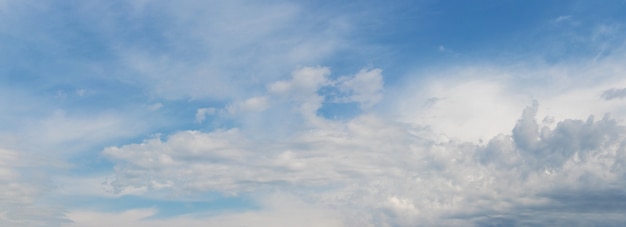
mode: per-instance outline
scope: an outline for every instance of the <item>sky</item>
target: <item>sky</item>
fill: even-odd
[[[513,0],[441,1],[430,0],[404,1],[361,0],[340,2],[323,0],[215,1],[114,0],[50,1],[0,0],[0,226],[281,226],[622,226],[626,221],[626,77],[626,1],[517,1]]]

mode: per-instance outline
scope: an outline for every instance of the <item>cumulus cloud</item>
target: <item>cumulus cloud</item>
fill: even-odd
[[[288,136],[278,137],[264,137],[236,128],[208,132],[194,131],[180,131],[163,138],[152,138],[136,144],[109,147],[102,153],[116,163],[116,176],[110,183],[117,192],[142,190],[148,192],[174,192],[178,194],[191,194],[210,191],[231,195],[266,195],[274,193],[291,194],[330,213],[339,214],[342,226],[385,225],[409,226],[415,223],[461,225],[572,223],[576,221],[595,220],[608,224],[623,223],[626,219],[613,215],[622,211],[620,203],[608,213],[605,220],[584,210],[566,209],[566,203],[601,207],[600,200],[594,200],[591,195],[606,193],[616,198],[625,193],[621,180],[626,174],[623,162],[626,129],[606,114],[601,120],[558,119],[553,127],[536,122],[541,109],[537,101],[526,107],[512,124],[507,132],[488,138],[484,144],[457,140],[442,140],[432,137],[433,129],[383,115],[366,112],[348,120],[337,121],[329,120],[314,114],[324,99],[319,90],[325,85],[335,84],[327,78],[329,70],[320,66],[295,71],[291,79],[272,83],[268,87],[268,94],[275,99],[286,98],[295,110],[291,115],[300,115],[308,127],[292,127]],[[366,71],[372,75],[342,81],[374,81],[379,72]],[[426,106],[432,106],[449,100],[452,95]],[[563,215],[542,215],[539,211],[558,213]],[[359,87],[355,82],[345,86]],[[587,199],[570,200],[577,196]],[[364,93],[378,89],[363,89]],[[270,112],[276,106],[268,106]]]
[[[360,70],[357,74],[349,76],[343,76],[334,80],[329,77],[331,73],[330,68],[318,66],[316,67],[302,67],[292,72],[290,78],[269,83],[266,87],[266,94],[254,96],[240,101],[234,101],[221,108],[215,107],[198,109],[196,115],[196,121],[201,122],[210,109],[212,114],[216,114],[222,117],[230,117],[242,121],[246,121],[250,124],[256,124],[260,121],[266,121],[276,118],[270,115],[281,115],[282,119],[276,124],[284,124],[291,120],[298,121],[302,118],[308,118],[303,122],[296,123],[301,125],[316,124],[325,124],[325,120],[316,113],[324,104],[329,103],[343,104],[350,103],[359,103],[364,111],[369,109],[381,100],[383,83],[382,70],[376,68]],[[265,127],[278,128],[278,125],[265,124]]]
[[[291,80],[285,81],[280,81],[272,83],[268,86],[268,89],[271,93],[291,95],[297,97],[305,97],[310,95],[316,93],[320,86],[321,86],[329,82],[327,78],[330,73],[330,69],[326,67],[304,67],[293,72]]]
[[[449,80],[442,79],[438,81],[426,83],[417,87],[410,87],[398,97],[393,97],[392,111],[400,121],[418,126],[427,126],[433,130],[433,134],[450,139],[455,138],[468,141],[488,140],[498,134],[508,132],[515,124],[518,112],[522,110],[529,100],[526,96],[510,92],[507,83],[501,83],[496,80],[477,79],[463,80]],[[468,72],[453,72],[457,74],[464,74]]]

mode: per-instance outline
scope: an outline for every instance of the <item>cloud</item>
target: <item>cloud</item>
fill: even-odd
[[[563,208],[560,192],[567,189],[568,193],[585,197],[591,191],[614,191],[616,196],[623,192],[621,179],[626,173],[622,166],[626,129],[608,115],[596,121],[593,116],[584,120],[548,117],[554,121],[536,122],[541,110],[540,102],[534,102],[510,120],[507,113],[502,119],[493,118],[476,127],[510,121],[508,130],[484,139],[486,143],[433,136],[439,128],[431,128],[400,119],[388,118],[394,114],[365,111],[348,120],[330,120],[316,114],[324,99],[335,94],[320,92],[325,86],[349,87],[356,90],[360,89],[356,82],[345,85],[345,81],[377,81],[381,71],[362,71],[351,79],[328,80],[330,71],[323,67],[308,67],[294,71],[291,79],[270,83],[265,97],[271,102],[263,107],[269,112],[289,106],[287,117],[302,117],[299,125],[286,127],[288,135],[274,136],[270,127],[260,131],[250,131],[245,127],[209,131],[180,131],[163,138],[148,139],[140,143],[109,147],[102,153],[115,163],[115,177],[109,183],[118,192],[194,194],[204,192],[216,192],[232,196],[295,193],[298,198],[329,213],[340,215],[342,225],[351,226],[367,224],[408,226],[415,223],[461,225],[502,224],[567,223],[581,211],[580,221],[585,217],[599,221],[580,210],[567,210],[564,215],[542,216],[527,212],[542,210],[556,212]],[[469,81],[451,85],[461,89],[446,89],[447,83],[424,91],[429,102],[419,108],[435,108],[444,102],[475,103],[467,107],[481,107],[480,97],[499,100],[496,105],[512,100],[504,83]],[[590,94],[608,85],[602,84],[580,94]],[[433,91],[447,91],[442,98],[433,99]],[[598,202],[588,199],[583,204],[599,206]],[[379,90],[370,88],[359,90],[363,94]],[[603,223],[615,223],[623,220],[610,218]],[[477,109],[477,117],[490,109]],[[459,108],[455,112],[467,113],[467,109]],[[263,118],[273,122],[271,114]]]
[[[97,144],[106,142],[121,138],[128,138],[145,131],[148,126],[143,123],[134,119],[139,118],[140,114],[134,113],[130,110],[124,114],[117,112],[99,113],[91,115],[87,115],[79,113],[69,113],[61,109],[57,109],[48,116],[28,122],[23,123],[21,128],[16,129],[11,135],[15,136],[16,140],[14,143],[21,148],[30,152],[43,152],[43,154],[66,155],[73,154],[89,149]],[[28,138],[39,138],[38,140],[26,143],[22,141],[30,139]],[[50,150],[41,149],[45,147]]]
[[[196,121],[196,122],[200,123],[204,121],[207,115],[213,114],[216,112],[215,108],[199,108],[201,109],[197,109],[195,117]]]
[[[518,30],[497,21],[489,29],[465,36],[447,17],[469,12],[434,14],[414,12],[447,9],[445,5],[365,3],[332,5],[277,0],[260,4],[248,1],[86,1],[72,5],[59,1],[37,4],[0,0],[2,47],[0,101],[0,225],[45,226],[68,223],[64,209],[48,206],[48,202],[71,207],[70,217],[79,225],[286,225],[350,226],[473,225],[570,225],[578,223],[623,225],[624,197],[624,106],[617,105],[625,87],[622,25],[588,17],[584,13],[566,12],[559,18],[530,18]],[[54,196],[78,194],[110,198],[129,194],[146,197],[191,200],[207,193],[252,199],[261,209],[214,214],[197,213],[154,220],[154,215],[164,211],[149,207],[118,212],[80,210]],[[445,68],[402,74],[409,68],[444,64]],[[316,65],[325,64],[355,73],[332,75],[330,68]],[[490,40],[492,31],[515,40]],[[367,67],[360,70],[351,67],[368,62],[386,69]],[[440,42],[438,58],[425,54]],[[466,62],[441,63],[453,59],[440,54],[451,54]],[[511,65],[496,58],[513,54]],[[61,194],[55,183],[70,183]],[[111,162],[99,160],[96,149]],[[154,137],[140,135],[166,130]],[[489,22],[482,17],[468,24]],[[533,28],[543,21],[550,28]],[[51,176],[72,175],[62,180]],[[341,111],[339,119],[328,116]],[[485,60],[493,65],[473,64]],[[415,27],[415,21],[429,22]],[[541,56],[531,59],[519,55]]]
[[[425,82],[415,87],[410,85],[405,88],[399,89],[398,94],[392,97],[392,107],[388,107],[395,116],[405,123],[420,126],[428,126],[433,132],[436,137],[456,138],[467,141],[487,140],[499,134],[510,131],[514,125],[518,113],[530,99],[520,94],[510,92],[508,84],[488,79],[462,79],[450,80],[442,79],[435,82]],[[468,72],[454,72],[459,76]]]
[[[503,135],[493,138],[486,145],[452,142],[440,143],[408,134],[406,130],[417,130],[406,126],[384,121],[375,116],[360,116],[339,127],[317,129],[310,132],[299,132],[287,141],[264,141],[264,146],[258,146],[236,130],[205,133],[190,131],[175,133],[165,140],[153,139],[136,144],[108,148],[103,153],[116,162],[116,179],[111,183],[119,192],[131,188],[146,188],[152,190],[164,190],[159,185],[166,185],[169,190],[190,192],[215,191],[227,194],[252,193],[265,193],[273,191],[298,191],[302,197],[321,206],[337,208],[346,215],[360,215],[389,224],[405,225],[420,220],[436,223],[470,221],[474,219],[456,220],[455,216],[515,215],[517,209],[549,207],[553,198],[542,194],[557,193],[564,188],[580,190],[580,196],[585,196],[585,190],[605,188],[615,190],[625,172],[620,161],[625,151],[623,147],[625,129],[607,116],[599,121],[566,120],[558,123],[555,129],[538,129],[535,119],[537,104],[526,109],[510,136]],[[353,213],[354,209],[366,209],[366,213]],[[349,223],[357,220],[342,220]]]
[[[0,202],[0,225],[5,226],[60,226],[71,222],[65,216],[65,211],[61,208],[51,206],[40,203],[40,198],[44,196],[49,189],[51,183],[39,174],[33,174],[23,173],[23,169],[41,165],[42,160],[38,160],[15,151],[0,148]]]
[[[567,15],[569,16],[560,16],[555,19],[554,22],[557,23],[563,22],[571,19],[573,17],[571,16]]]
[[[613,88],[603,92],[601,96],[606,100],[621,99],[625,98],[626,96],[626,88],[619,89]]]
[[[255,123],[259,127],[259,122],[266,121],[273,122],[272,118],[280,121],[269,124],[263,124],[263,127],[279,128],[288,122],[296,122],[301,125],[314,124],[325,124],[325,119],[318,115],[318,110],[324,105],[329,103],[342,105],[352,103],[360,104],[362,110],[371,109],[383,96],[382,91],[383,83],[381,70],[376,68],[360,70],[356,75],[344,76],[334,79],[329,78],[331,72],[329,68],[317,66],[318,67],[302,67],[293,71],[288,79],[272,82],[267,84],[265,93],[229,103],[221,108],[217,107],[203,108],[197,110],[196,121],[206,115],[205,110],[211,110],[219,117],[236,120],[245,127]],[[281,120],[272,115],[282,115]],[[303,123],[301,118],[306,118]]]
[[[186,215],[165,219],[158,219],[150,218],[158,211],[154,209],[137,209],[114,213],[81,210],[71,212],[67,215],[74,221],[76,225],[89,227],[106,226],[219,226],[282,226],[286,227],[291,226],[343,226],[340,217],[328,210],[325,210],[307,203],[294,196],[273,194],[261,199],[260,199],[265,209],[257,211],[249,211],[241,213],[222,213],[217,216],[211,213]]]
[[[269,85],[268,89],[270,93],[290,95],[297,97],[303,97],[309,96],[317,92],[320,87],[328,83],[328,79],[327,78],[330,73],[330,69],[326,67],[305,67],[292,72],[292,79],[287,81],[281,81],[275,82]]]
[[[375,68],[376,69],[363,69],[351,78],[347,77],[338,78],[338,87],[349,94],[348,96],[339,98],[338,101],[347,102],[356,102],[360,103],[362,108],[370,108],[382,99],[383,82],[382,71],[383,70]]]
[[[455,138],[465,141],[486,141],[502,133],[509,133],[514,126],[519,112],[533,100],[538,100],[544,107],[537,110],[539,116],[551,118],[556,122],[567,119],[585,119],[589,115],[602,116],[606,113],[610,113],[618,119],[626,118],[626,109],[602,97],[603,92],[619,87],[626,87],[626,81],[623,77],[625,70],[621,63],[622,55],[616,55],[603,60],[569,63],[549,64],[533,62],[506,65],[478,64],[446,68],[438,68],[422,72],[409,73],[408,77],[421,79],[408,79],[401,85],[385,91],[385,97],[382,101],[385,105],[388,118],[396,118],[407,123],[432,129],[436,137]]]
[[[278,79],[283,74],[299,65],[315,64],[319,59],[329,56],[339,50],[343,39],[345,20],[334,15],[332,20],[320,20],[310,16],[311,12],[304,9],[302,5],[290,2],[275,1],[270,4],[259,4],[243,1],[216,2],[212,1],[201,3],[190,1],[184,1],[173,4],[167,1],[152,1],[144,4],[138,12],[124,12],[125,18],[131,20],[136,17],[144,19],[138,29],[130,32],[141,32],[142,26],[157,26],[159,32],[151,34],[154,38],[147,38],[156,46],[167,47],[160,50],[143,44],[129,43],[126,39],[115,40],[119,45],[129,47],[118,50],[121,57],[121,66],[133,72],[138,83],[146,85],[153,94],[170,99],[193,98],[236,99],[250,90],[258,89],[257,85]],[[161,23],[149,20],[155,15],[162,18],[168,18],[167,22]],[[114,34],[121,31],[106,29]]]

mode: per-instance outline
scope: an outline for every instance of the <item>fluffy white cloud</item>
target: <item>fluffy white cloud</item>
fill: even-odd
[[[267,89],[270,94],[274,94],[277,98],[279,100],[288,106],[294,106],[295,112],[304,117],[307,122],[311,123],[315,122],[319,123],[320,119],[316,116],[316,112],[321,106],[324,100],[323,96],[319,95],[317,92],[321,87],[330,83],[328,76],[330,73],[330,69],[323,67],[304,67],[293,72],[290,80],[274,82],[268,85]]]
[[[266,86],[267,94],[256,96],[240,101],[233,102],[222,108],[201,108],[196,111],[196,122],[202,122],[207,114],[216,114],[220,117],[236,118],[246,126],[257,125],[258,130],[266,130],[259,128],[259,122],[270,121],[274,124],[261,124],[265,127],[279,128],[288,122],[292,122],[307,127],[322,124],[328,124],[327,120],[319,116],[317,112],[325,103],[359,103],[365,111],[382,99],[382,70],[376,68],[370,69],[363,69],[355,75],[341,77],[335,80],[329,79],[330,71],[329,67],[303,67],[291,72],[291,78],[270,83]],[[272,121],[274,119],[280,122]]]
[[[411,87],[408,92],[395,100],[392,112],[397,114],[400,119],[404,122],[418,126],[428,126],[433,132],[449,139],[456,138],[469,141],[487,140],[501,133],[509,131],[514,125],[518,114],[530,100],[529,98],[509,92],[506,85],[495,80],[482,79],[470,80],[447,80],[443,79],[424,86]]]
[[[294,97],[300,98],[303,97],[307,97],[316,93],[319,88],[329,82],[327,78],[330,73],[330,69],[326,67],[304,67],[293,72],[291,80],[274,82],[268,86],[268,89],[271,93],[288,95]]]
[[[460,225],[561,223],[565,224],[580,221],[601,221],[609,225],[626,221],[615,214],[626,210],[626,204],[614,203],[604,218],[595,216],[593,207],[624,195],[622,178],[626,175],[623,162],[626,129],[608,115],[596,120],[592,116],[585,120],[558,118],[541,122],[541,106],[536,102],[522,110],[508,109],[475,126],[492,127],[492,123],[508,129],[485,138],[485,143],[464,142],[451,136],[444,140],[434,135],[443,128],[429,127],[414,122],[388,117],[395,115],[365,112],[349,120],[331,121],[315,114],[324,98],[319,91],[325,84],[337,84],[327,79],[328,69],[320,67],[295,70],[292,79],[269,84],[267,98],[274,100],[285,99],[292,110],[287,117],[301,116],[301,123],[308,127],[288,127],[289,135],[272,137],[272,128],[265,128],[264,136],[236,128],[209,132],[181,131],[164,138],[153,138],[140,143],[106,148],[103,153],[116,163],[116,176],[110,183],[119,192],[142,190],[181,194],[211,191],[230,195],[249,194],[293,193],[299,198],[341,218],[341,224],[347,226],[388,225],[409,226],[416,223]],[[433,108],[448,99],[465,108],[443,110],[437,113],[461,112],[456,115],[442,116],[440,120],[452,119],[475,108],[476,116],[490,118],[488,107],[510,101],[521,102],[529,99],[508,94],[506,84],[470,81],[453,86],[466,89],[453,90],[435,87],[416,97],[433,97],[431,91],[448,91],[447,96],[427,102],[419,108]],[[596,91],[607,85],[602,83],[591,90]],[[273,103],[267,111],[282,107]],[[460,128],[462,137],[471,130]],[[594,99],[601,99],[600,93],[594,92]],[[497,101],[488,105],[488,99]]]
[[[611,90],[626,87],[626,68],[620,63],[621,55],[600,61],[588,62],[574,64],[568,63],[550,65],[535,63],[525,63],[518,65],[495,66],[491,65],[477,65],[424,72],[428,77],[416,80],[409,80],[396,91],[391,92],[383,102],[387,104],[389,118],[397,118],[406,123],[432,129],[435,137],[451,139],[455,138],[465,141],[486,141],[502,133],[508,133],[513,127],[520,111],[533,100],[538,100],[543,107],[537,110],[539,116],[558,121],[569,119],[584,119],[589,115],[602,116],[607,112],[620,119],[626,118],[626,108],[619,104],[624,100],[617,98],[606,100]]]
[[[108,148],[104,153],[117,163],[117,178],[112,183],[120,192],[130,188],[146,188],[158,190],[164,185],[175,191],[216,191],[229,194],[276,191],[298,191],[299,195],[316,204],[336,208],[347,217],[361,216],[375,223],[405,225],[419,221],[437,223],[474,222],[486,215],[505,216],[513,219],[517,212],[532,207],[550,207],[557,198],[551,196],[566,188],[583,196],[590,190],[618,190],[616,194],[622,193],[620,179],[626,175],[622,162],[625,129],[617,125],[616,121],[606,117],[599,121],[566,120],[558,123],[555,129],[539,129],[535,120],[537,105],[527,108],[510,136],[503,135],[494,138],[485,145],[456,142],[440,143],[408,134],[409,126],[387,122],[375,116],[361,116],[342,125],[298,133],[288,141],[250,141],[235,130],[207,133],[189,131],[176,133],[165,140],[153,139],[137,144]],[[358,220],[346,219],[344,223],[352,223]]]

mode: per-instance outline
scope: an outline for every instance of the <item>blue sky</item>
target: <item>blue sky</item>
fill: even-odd
[[[0,225],[7,226],[377,226],[455,225],[468,226],[517,225],[624,225],[625,195],[626,92],[625,1],[619,1],[354,1],[173,1],[32,1],[0,0]]]

